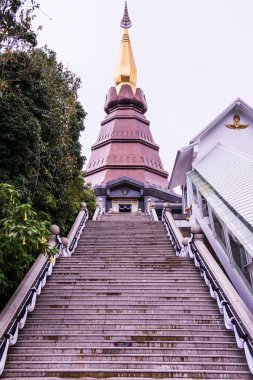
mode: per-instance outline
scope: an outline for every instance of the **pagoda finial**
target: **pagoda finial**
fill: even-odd
[[[118,62],[115,72],[114,78],[117,92],[118,94],[122,85],[126,84],[130,85],[135,95],[136,89],[137,75],[137,71],[132,50],[130,39],[128,33],[128,29],[132,26],[128,13],[127,2],[126,0],[123,18],[120,25],[124,30],[120,50]]]
[[[125,6],[124,13],[120,26],[124,29],[129,29],[132,25],[131,21],[129,17],[127,5],[127,1],[125,1]]]

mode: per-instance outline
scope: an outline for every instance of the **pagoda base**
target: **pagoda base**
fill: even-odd
[[[181,208],[181,196],[170,190],[153,184],[145,183],[134,180],[129,177],[122,177],[114,180],[94,186],[94,194],[102,200],[105,207],[105,211],[107,212],[111,211],[116,213],[121,212],[145,212],[147,206],[148,200],[155,204],[155,208],[158,210],[163,208],[164,202],[169,202],[179,209]]]

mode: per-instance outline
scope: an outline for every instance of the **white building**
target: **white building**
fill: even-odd
[[[240,99],[237,99],[222,113],[195,137],[191,141],[189,145],[178,151],[169,185],[171,189],[181,185],[183,192],[183,207],[190,210],[190,220],[192,224],[198,222],[232,282],[247,305],[253,311],[253,222],[253,109]]]

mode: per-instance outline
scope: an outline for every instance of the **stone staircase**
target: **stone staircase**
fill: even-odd
[[[99,222],[89,221],[73,256],[58,259],[52,275],[37,302],[35,310],[30,314],[15,346],[10,348],[5,370],[1,378],[16,379],[89,379],[144,378],[148,379],[165,378],[217,379],[252,379],[246,363],[243,351],[238,349],[233,334],[225,328],[223,319],[202,278],[190,259],[176,257],[167,237],[165,229],[161,222],[152,222],[144,215],[121,214],[116,216],[107,214]]]

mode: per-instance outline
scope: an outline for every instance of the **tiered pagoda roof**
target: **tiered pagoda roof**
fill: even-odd
[[[92,147],[92,153],[86,169],[86,182],[90,183],[94,186],[123,177],[127,177],[145,183],[154,184],[168,190],[168,173],[163,167],[159,154],[159,146],[155,143],[150,130],[150,124],[145,115],[147,109],[147,105],[144,93],[140,88],[136,88],[137,76],[137,72],[128,31],[131,25],[126,3],[123,18],[121,22],[121,26],[124,30],[120,50],[118,62],[115,72],[115,86],[110,88],[106,100],[104,109],[106,113],[105,119],[101,124],[101,129],[96,142]]]

